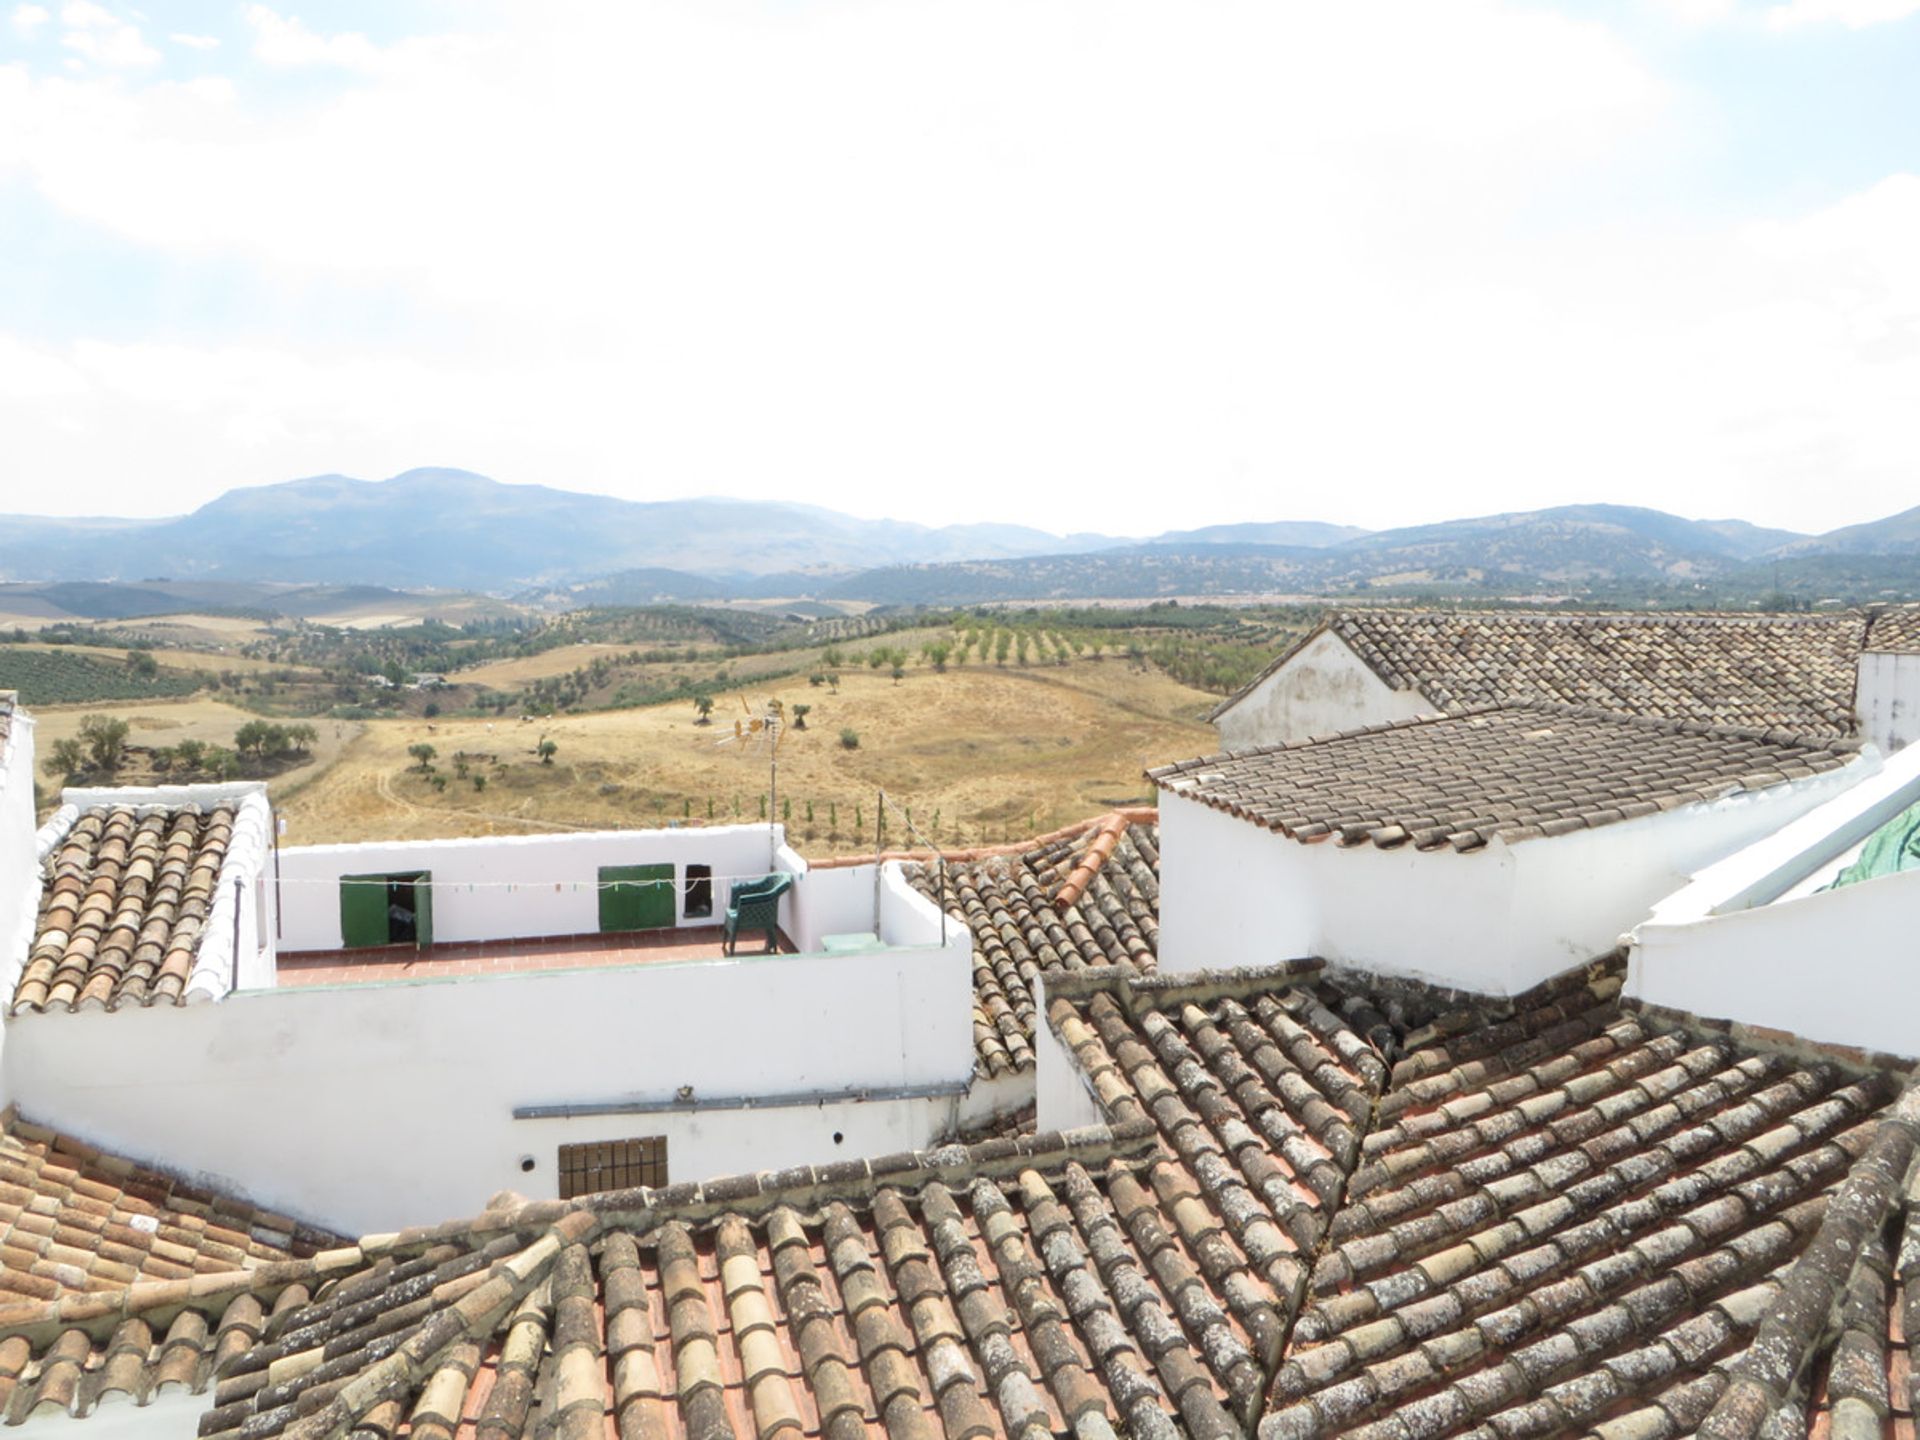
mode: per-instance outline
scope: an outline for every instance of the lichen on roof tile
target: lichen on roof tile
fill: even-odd
[[[1430,611],[1382,608],[1333,611],[1321,628],[1339,637],[1391,688],[1418,692],[1450,714],[1492,704],[1538,700],[1662,718],[1755,728],[1783,727],[1807,734],[1840,735],[1852,733],[1857,660],[1867,628],[1862,615],[1736,615],[1689,613],[1561,613]],[[1217,716],[1274,673],[1295,651],[1287,651],[1212,713]]]
[[[203,1437],[359,1435],[830,1437],[1295,1437],[1748,1435],[1828,1416],[1839,1435],[1893,1410],[1903,1343],[1887,1338],[1920,1270],[1905,1224],[1918,1097],[1897,1075],[1752,1048],[1622,1007],[1618,961],[1587,967],[1503,1002],[1295,963],[1258,970],[1157,976],[1114,965],[1049,977],[1050,1021],[1092,1084],[1108,1122],[1078,1131],[559,1203],[502,1196],[473,1220],[411,1229],[186,1288],[167,1281],[13,1307],[0,1317],[0,1402],[10,1417],[156,1389],[162,1370],[214,1386]]]

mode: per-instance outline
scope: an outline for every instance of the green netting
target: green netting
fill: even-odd
[[[1877,830],[1868,839],[1858,857],[1825,888],[1834,889],[1865,880],[1920,867],[1920,804],[1916,804]]]

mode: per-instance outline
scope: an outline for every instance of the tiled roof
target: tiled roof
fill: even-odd
[[[1866,624],[1857,613],[1813,616],[1686,614],[1530,614],[1358,609],[1334,612],[1313,635],[1330,629],[1393,689],[1415,691],[1449,714],[1491,704],[1539,700],[1677,720],[1830,735],[1852,733],[1857,660]],[[1264,681],[1301,647],[1296,645],[1212,713],[1216,717]]]
[[[15,1399],[48,1381],[82,1392],[118,1345],[122,1369],[149,1375],[167,1335],[205,1336],[242,1307],[221,1353],[203,1436],[634,1437],[663,1440],[1020,1437],[1429,1437],[1753,1435],[1777,1415],[1829,1414],[1836,1436],[1890,1412],[1902,1353],[1884,1326],[1920,1288],[1920,1250],[1889,1247],[1920,1110],[1888,1074],[1750,1049],[1728,1036],[1620,1009],[1618,967],[1597,967],[1496,1005],[1329,972],[1310,961],[1246,972],[1144,977],[1126,966],[1049,977],[1050,1020],[1076,1054],[1111,1121],[1085,1130],[562,1202],[500,1197],[478,1219],[404,1231],[195,1286],[149,1284],[0,1310],[0,1389],[12,1369]]]
[[[1559,981],[1503,1007],[1450,1010],[1430,997],[1372,995],[1346,978],[1304,977],[1292,992],[1201,998],[1124,981],[1052,1000],[1050,1014],[1113,1116],[1149,1112],[1195,1172],[1218,1177],[1208,1199],[1286,1223],[1288,1191],[1319,1172],[1302,1236],[1318,1237],[1298,1312],[1263,1405],[1260,1439],[1576,1436],[1607,1440],[1806,1434],[1810,1412],[1831,1417],[1834,1435],[1881,1436],[1883,1421],[1911,1416],[1900,1309],[1920,1302],[1920,1233],[1901,1187],[1920,1127],[1920,1094],[1886,1074],[1746,1048],[1725,1035],[1666,1024],[1619,1008],[1617,968]],[[1351,1072],[1327,1042],[1343,1033],[1374,1048],[1372,1107],[1333,1104]],[[1285,1173],[1258,1184],[1277,1134],[1293,1145]],[[1341,1016],[1342,1030],[1301,1024],[1310,1015]],[[1906,1227],[1897,1267],[1886,1237]]]
[[[11,1011],[77,1010],[182,1002],[234,828],[235,811],[232,805],[155,807],[112,805],[84,810],[48,856],[36,936],[12,998]]]
[[[1810,776],[1848,763],[1859,742],[1717,727],[1537,704],[1392,723],[1331,736],[1185,761],[1148,772],[1158,786],[1303,841],[1473,850],[1497,837],[1511,841],[1566,833]]]
[[[197,1275],[246,1268],[338,1243],[337,1238],[262,1209],[189,1184],[22,1119],[10,1109],[0,1119],[0,1302],[118,1289],[141,1279],[185,1280]]]
[[[1920,653],[1920,605],[1910,604],[1889,607],[1874,614],[1871,618],[1864,649],[1875,652]]]
[[[0,742],[4,742],[10,732],[12,717],[17,701],[17,692],[9,690],[0,690]]]
[[[0,1310],[14,1316],[73,1317],[110,1312],[115,1322],[106,1326],[43,1324],[0,1338],[0,1421],[15,1424],[45,1410],[85,1414],[101,1403],[124,1397],[142,1405],[173,1390],[204,1391],[218,1362],[230,1360],[260,1338],[266,1310],[248,1291],[273,1267],[340,1243],[336,1238],[240,1201],[206,1191],[18,1118],[9,1108],[0,1131]],[[132,1314],[124,1299],[133,1290],[167,1304],[165,1313]]]
[[[1118,811],[1010,852],[965,857],[947,866],[947,906],[973,935],[975,1067],[978,1075],[989,1078],[1033,1070],[1034,980],[1040,970],[1128,963],[1148,972],[1155,968],[1158,937],[1158,829],[1153,810]],[[939,875],[933,866],[918,860],[907,865],[908,880],[924,895],[939,903]]]

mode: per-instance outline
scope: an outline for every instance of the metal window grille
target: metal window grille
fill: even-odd
[[[653,1136],[598,1142],[560,1145],[558,1161],[561,1200],[604,1191],[637,1187],[657,1188],[668,1184],[667,1137]]]

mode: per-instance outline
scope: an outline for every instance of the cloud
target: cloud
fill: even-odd
[[[215,36],[175,32],[169,35],[169,39],[173,44],[193,50],[208,51],[218,48],[222,42]]]
[[[1790,0],[1790,3],[1775,5],[1766,11],[1767,24],[1778,31],[1820,24],[1837,24],[1849,29],[1859,29],[1902,20],[1920,12],[1920,0]]]
[[[283,17],[265,5],[249,5],[243,14],[254,35],[253,57],[274,67],[336,66],[351,69],[371,69],[379,62],[381,51],[364,36],[355,32],[323,37],[310,29],[297,17]]]
[[[89,335],[56,344],[16,335],[63,388],[56,397],[0,399],[11,464],[58,480],[43,503],[67,509],[90,480],[103,510],[184,507],[227,485],[330,470],[376,475],[449,459],[515,479],[661,494],[777,495],[926,520],[996,519],[1134,533],[1214,520],[1306,516],[1377,524],[1596,497],[1814,526],[1842,503],[1853,520],[1900,507],[1920,446],[1898,397],[1920,392],[1905,342],[1920,246],[1907,226],[1911,176],[1809,214],[1657,224],[1616,208],[1611,187],[1690,139],[1697,115],[1610,29],[1582,19],[1477,0],[1309,9],[1230,1],[1169,11],[1123,0],[788,5],[664,2],[642,7],[554,6],[503,30],[394,40],[321,35],[263,5],[246,12],[256,65],[325,67],[283,95],[250,83],[51,79],[0,66],[0,163],[69,223],[102,230],[153,261],[244,278],[259,301],[228,327]]]
[[[14,30],[24,37],[31,37],[50,20],[50,12],[43,5],[23,3],[15,6],[10,13],[10,22]]]
[[[137,26],[119,18],[91,0],[70,0],[61,7],[59,19],[64,31],[60,42],[77,56],[109,69],[137,69],[157,65],[162,58],[159,52],[147,44]]]

